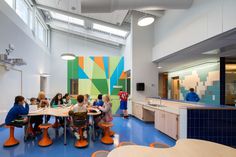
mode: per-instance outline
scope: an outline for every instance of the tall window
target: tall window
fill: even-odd
[[[28,24],[29,11],[29,7],[28,6],[24,0],[16,0],[16,12],[25,23]]]
[[[44,27],[43,25],[37,17],[36,26],[36,35],[43,43],[47,44],[47,39],[46,41],[47,35],[47,31]]]
[[[13,2],[15,1],[11,0],[5,0],[10,7],[13,8]]]

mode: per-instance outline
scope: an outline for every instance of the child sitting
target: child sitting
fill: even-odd
[[[97,106],[103,106],[103,102],[104,103],[102,99],[102,94],[99,94],[96,100],[94,101],[93,106],[99,107]]]
[[[87,117],[87,110],[86,105],[84,105],[84,96],[82,95],[78,95],[77,98],[77,104],[71,107],[71,109],[69,113],[69,116],[70,114],[73,118],[72,118],[73,120],[71,122],[71,126],[74,126],[75,125],[73,121],[74,121],[74,116],[75,117],[78,117],[79,120],[80,118],[79,116],[81,115],[83,119],[86,120],[86,118],[88,117],[83,118],[84,117],[84,113],[85,113]],[[75,136],[79,141],[80,137],[80,136],[75,129],[72,128],[73,131]],[[83,132],[83,136],[86,140],[87,136],[87,132],[85,129]],[[84,126],[86,123],[86,121],[83,122],[85,122]]]
[[[29,105],[25,102],[25,98],[22,96],[16,96],[15,99],[14,106],[11,108],[6,117],[5,122],[6,125],[12,125],[17,127],[21,127],[26,124],[27,124],[28,118],[26,117],[22,117],[23,115],[27,115],[29,111]],[[25,108],[24,106],[25,103]]]
[[[99,122],[97,123],[107,122],[111,122],[113,120],[112,113],[112,103],[110,101],[110,97],[108,95],[104,95],[102,98],[104,103],[103,106],[99,106],[98,109],[100,109],[102,111],[103,115]]]

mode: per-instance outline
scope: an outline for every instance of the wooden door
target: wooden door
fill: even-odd
[[[171,87],[171,98],[175,100],[179,100],[179,93],[180,95],[179,86],[179,77],[174,77],[172,78]]]
[[[166,73],[160,73],[159,76],[159,87],[158,85],[159,90],[158,88],[159,96],[161,96],[163,98],[167,98],[168,92],[168,74]]]

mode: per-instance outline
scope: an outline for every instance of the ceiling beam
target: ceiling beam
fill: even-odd
[[[105,43],[111,44],[117,46],[121,45],[125,45],[126,44],[126,40],[119,37],[115,37],[115,36],[103,33],[102,33],[88,29],[86,29],[82,27],[77,26],[70,24],[68,27],[68,24],[64,22],[56,20],[46,23],[49,24],[51,28],[62,31],[77,35],[94,40],[99,41]]]
[[[63,14],[69,16],[76,18],[83,19],[81,20],[89,21],[100,24],[104,25],[118,29],[126,31],[130,31],[130,26],[126,24],[124,25],[119,26],[103,21],[99,20],[89,17],[84,16],[79,14],[77,14],[70,12],[55,8],[39,4],[34,5],[39,9],[46,10],[44,11],[49,11],[49,12],[51,11]]]

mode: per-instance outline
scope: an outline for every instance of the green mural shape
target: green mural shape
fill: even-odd
[[[125,87],[126,80],[123,79],[121,80],[122,79],[118,80],[118,85],[122,86],[123,88],[123,90],[125,90],[124,86]],[[120,90],[120,89],[117,88],[113,88],[113,90],[111,94],[112,95],[118,95],[118,94]]]
[[[92,96],[90,97],[94,97],[97,98],[97,95],[101,93],[100,92],[96,86],[94,84],[93,82],[91,85],[91,92],[88,94]]]
[[[102,79],[106,78],[106,75],[104,70],[99,67],[96,63],[93,63],[93,72],[92,79]]]
[[[83,94],[82,95],[86,94],[90,94],[91,90],[90,90],[92,86],[92,84],[91,80],[87,79],[79,79],[79,94]]]
[[[99,92],[102,94],[108,94],[108,83],[107,79],[92,79],[93,84],[95,85],[98,90],[99,88]]]
[[[87,75],[89,78],[93,78],[93,65],[95,64],[93,60],[89,57],[84,57],[84,71]]]
[[[67,91],[70,92],[70,80],[73,79],[78,79],[78,58],[77,56],[75,60],[71,60],[67,62],[67,72],[68,70],[67,75],[68,79],[67,80]]]
[[[121,57],[115,56],[114,57],[110,57],[109,60],[109,77],[111,77],[118,65],[120,61]]]

